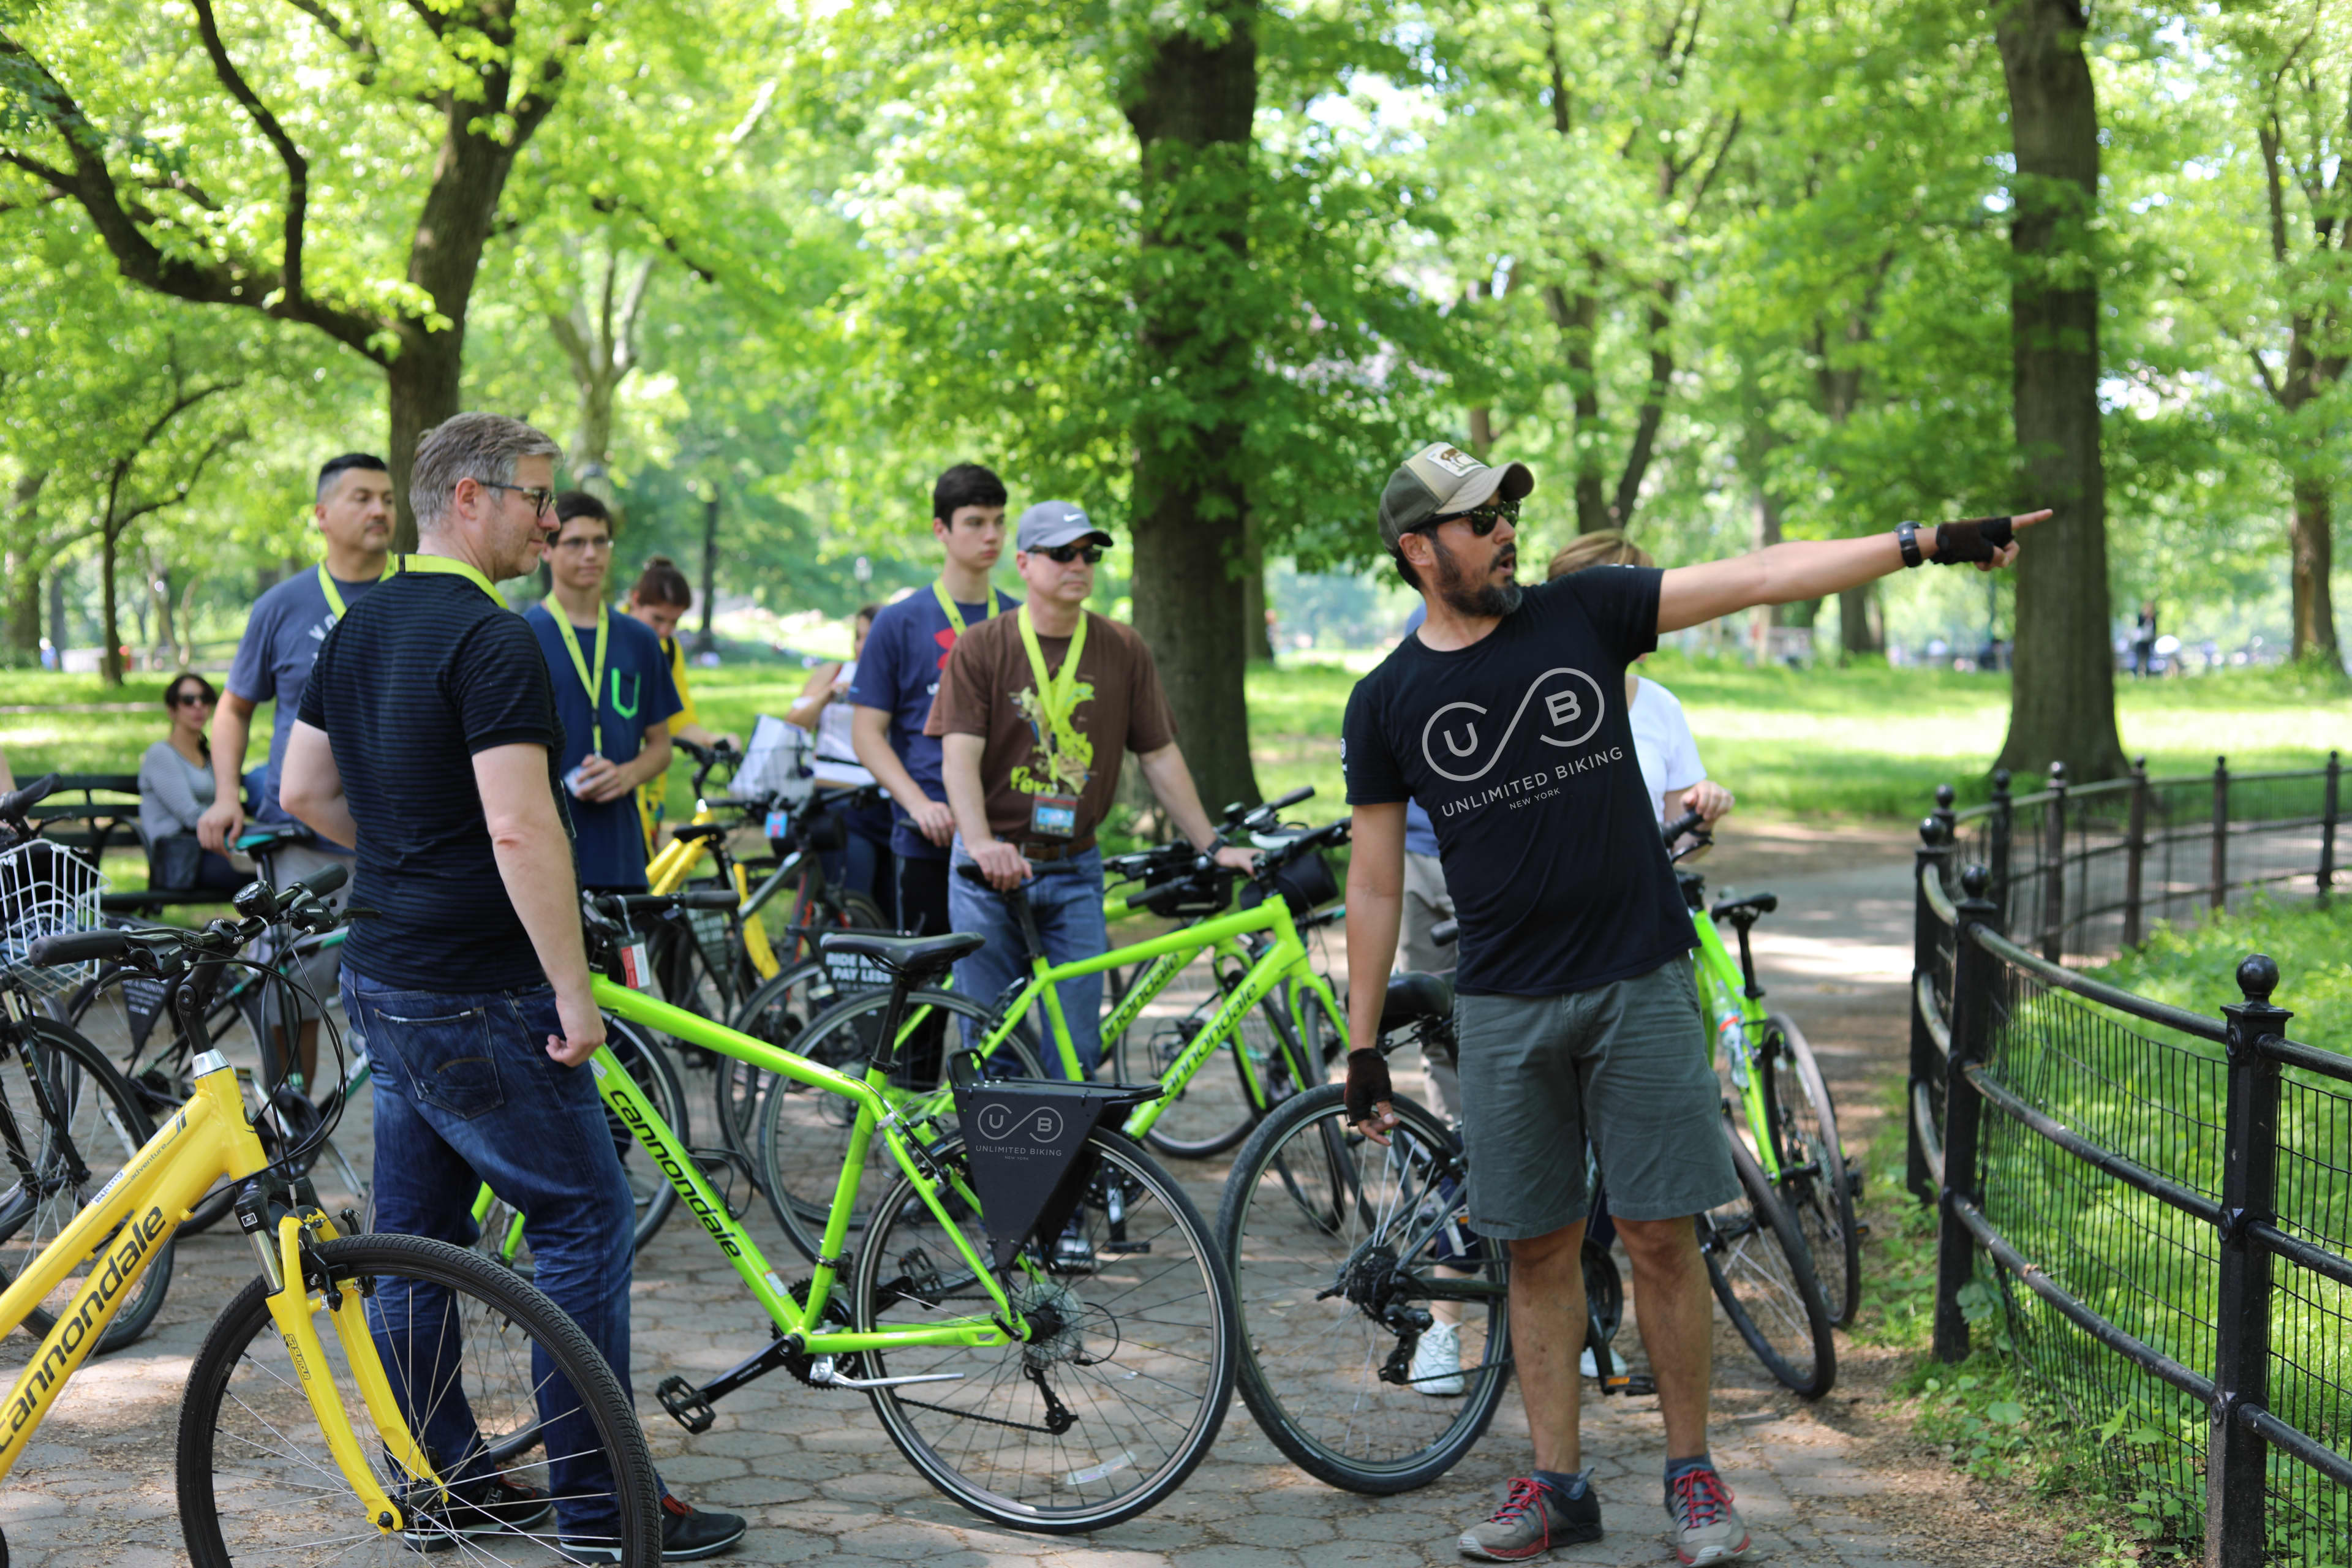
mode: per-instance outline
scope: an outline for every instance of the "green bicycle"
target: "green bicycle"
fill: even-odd
[[[1346,1053],[1345,1016],[1325,979],[1314,970],[1294,910],[1314,889],[1297,870],[1348,832],[1344,821],[1269,848],[1252,881],[1258,900],[1227,913],[1237,877],[1188,846],[1165,847],[1129,858],[1145,886],[1111,907],[1194,921],[1160,936],[1059,966],[1046,961],[1024,898],[1006,896],[1031,956],[1031,976],[993,1005],[940,987],[915,990],[904,1013],[892,1012],[887,992],[853,994],[808,1023],[791,1043],[793,1053],[836,1066],[864,1060],[887,1038],[900,1069],[878,1089],[898,1116],[919,1129],[944,1132],[954,1110],[942,1086],[956,1059],[1034,1073],[1038,1058],[1034,1015],[1041,1011],[1063,1079],[1085,1080],[1055,986],[1062,980],[1133,964],[1139,973],[1102,1026],[1106,1040],[1119,1041],[1194,958],[1225,953],[1214,993],[1187,1014],[1172,1039],[1146,1058],[1121,1044],[1114,1058],[1122,1077],[1158,1085],[1159,1092],[1131,1108],[1122,1131],[1164,1152],[1181,1153],[1233,1146],[1287,1096],[1323,1081],[1325,1064]],[[824,1257],[817,1231],[830,1210],[833,1174],[848,1153],[851,1127],[842,1108],[782,1081],[766,1091],[759,1109],[761,1185],[781,1224],[807,1258]],[[1220,1049],[1231,1049],[1239,1092],[1201,1084],[1202,1069]],[[961,1044],[945,1045],[950,1028],[962,1029]],[[1287,800],[1259,808],[1270,817]]]
[[[1686,869],[1676,872],[1699,939],[1696,971],[1701,1003],[1745,1124],[1745,1144],[1802,1234],[1832,1324],[1848,1324],[1857,1310],[1860,1291],[1859,1230],[1853,1209],[1861,1173],[1844,1154],[1830,1089],[1801,1029],[1785,1014],[1766,1010],[1751,952],[1750,932],[1758,919],[1777,910],[1777,898],[1768,892],[1706,904],[1704,878]],[[1693,812],[1664,829],[1670,845],[1699,824]],[[1717,929],[1718,921],[1732,926],[1739,950],[1735,963]],[[1703,836],[1675,857],[1685,858],[1707,841]]]
[[[856,931],[826,934],[826,952],[870,963],[891,977],[874,1041],[856,1076],[763,1042],[616,983],[632,933],[593,904],[588,916],[598,1005],[641,1026],[748,1063],[802,1090],[845,1103],[847,1130],[808,1279],[787,1286],[701,1167],[606,1049],[590,1058],[601,1094],[774,1323],[770,1345],[703,1385],[665,1379],[656,1397],[688,1432],[708,1429],[715,1400],[780,1367],[814,1388],[866,1392],[893,1442],[925,1479],[968,1510],[1014,1528],[1060,1534],[1106,1528],[1150,1509],[1183,1482],[1213,1441],[1230,1399],[1238,1348],[1231,1282],[1206,1224],[1182,1189],[1111,1121],[1152,1089],[977,1076],[964,1053],[954,1055],[950,1092],[961,1131],[918,1124],[892,1094],[904,1014],[932,980],[982,942],[978,936],[900,937]],[[870,1159],[887,1193],[860,1206]]]

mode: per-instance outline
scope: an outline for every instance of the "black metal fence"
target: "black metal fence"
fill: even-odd
[[[1947,825],[1958,852],[1946,870],[1948,895],[1960,864],[1984,864],[2004,931],[2052,962],[2097,961],[2140,942],[2159,920],[2180,920],[2263,889],[2325,894],[2337,875],[2336,840],[2342,804],[2340,756],[2333,752],[2323,768],[2232,773],[2222,756],[2210,773],[2151,778],[2141,758],[2125,778],[2079,784],[2070,783],[2063,763],[2053,764],[2047,788],[2013,796],[2007,771],[1995,772],[1993,798],[1984,805],[1954,812],[1948,785],[1938,791],[1937,818]]]
[[[2305,880],[2325,899],[2331,885],[2337,763],[2330,757],[2322,809],[2242,824],[2229,816],[2243,777],[2220,784],[2204,887],[2176,886],[2155,806],[2165,781],[2126,780],[2124,836],[2103,846],[2078,794],[2061,788],[1971,814],[1987,846],[2005,833],[2011,875],[2004,889],[1992,861],[1970,861],[1951,897],[1955,818],[1948,801],[1923,826],[1916,879],[1909,1171],[1913,1192],[1941,1208],[1934,1343],[1946,1361],[1968,1354],[1971,1321],[2003,1321],[2021,1358],[2097,1447],[2116,1489],[2156,1531],[2229,1568],[2280,1563],[2343,1568],[2352,1561],[2352,1058],[2291,1040],[2272,962],[2253,954],[2238,970],[2243,999],[2208,1017],[2091,981],[2058,960],[2095,952],[2101,921],[2137,922],[2185,898],[2218,906],[2240,887]],[[2312,828],[2302,869],[2239,850]],[[2053,822],[2040,854],[2018,854],[2014,829],[2030,810]],[[1979,1249],[1993,1260],[1990,1287],[1975,1281]],[[2030,946],[2007,936],[2011,915],[2026,923]],[[2100,890],[2102,856],[2121,874]]]

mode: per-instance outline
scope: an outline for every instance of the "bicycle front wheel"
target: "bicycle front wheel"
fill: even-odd
[[[268,1313],[266,1279],[254,1279],[216,1320],[194,1363],[184,1398],[178,1444],[178,1493],[185,1543],[196,1568],[342,1563],[380,1551],[461,1549],[465,1561],[550,1565],[568,1561],[561,1542],[602,1544],[605,1556],[650,1568],[660,1561],[661,1513],[652,1458],[625,1392],[587,1336],[540,1290],[474,1254],[424,1237],[375,1234],[325,1242],[313,1248],[334,1283],[357,1287],[340,1310],[361,1310],[410,1434],[445,1486],[416,1480],[391,1461],[325,1309],[314,1310],[331,1376],[377,1481],[407,1515],[401,1537],[382,1538],[327,1447],[289,1352]]]
[[[1226,1152],[1248,1136],[1268,1105],[1286,1097],[1296,1088],[1287,1063],[1302,1058],[1290,1022],[1270,998],[1242,1015],[1217,1048],[1230,1071],[1221,1071],[1213,1058],[1200,1061],[1186,1079],[1173,1086],[1144,1139],[1156,1152],[1172,1158],[1201,1159]],[[1182,975],[1118,1039],[1113,1058],[1118,1082],[1168,1084],[1173,1067],[1212,1023],[1239,982],[1235,974],[1221,973],[1202,995],[1196,983],[1188,1010],[1171,1016],[1170,997],[1181,995],[1190,974]]]
[[[1776,1012],[1769,1016],[1756,1065],[1779,1173],[1773,1185],[1804,1237],[1832,1323],[1849,1324],[1858,1308],[1860,1289],[1859,1235],[1853,1206],[1853,1196],[1830,1091],[1806,1038],[1792,1019]]]
[[[990,1347],[917,1346],[866,1354],[866,1374],[878,1378],[948,1373],[955,1380],[873,1390],[873,1406],[900,1452],[939,1489],[971,1512],[1016,1529],[1059,1534],[1099,1530],[1135,1517],[1175,1491],[1208,1451],[1231,1401],[1238,1333],[1231,1287],[1209,1228],[1177,1183],[1129,1139],[1100,1130],[1090,1137],[1069,1180],[1084,1183],[1084,1199],[1061,1235],[1028,1244],[998,1279],[1035,1336],[1028,1342]],[[947,1314],[988,1313],[992,1303],[910,1181],[902,1177],[881,1204],[859,1252],[851,1294],[855,1325],[861,1332],[919,1327]],[[965,1237],[982,1237],[981,1216],[959,1196],[971,1192],[967,1150],[959,1137],[936,1147],[948,1211]]]
[[[0,1070],[0,1099],[14,1120],[29,1171],[8,1162],[9,1186],[0,1193],[0,1289],[24,1272],[152,1136],[153,1127],[137,1095],[100,1049],[78,1032],[44,1017],[23,1020],[21,1043]],[[130,1345],[142,1335],[162,1306],[173,1269],[173,1244],[169,1241],[153,1258],[97,1344],[96,1354]],[[37,1340],[84,1294],[93,1267],[105,1263],[113,1237],[109,1236],[26,1317],[26,1325]]]
[[[1829,1392],[1835,1381],[1835,1354],[1829,1314],[1800,1228],[1741,1138],[1733,1132],[1727,1118],[1725,1132],[1744,1196],[1699,1216],[1699,1241],[1715,1294],[1738,1333],[1771,1375],[1802,1398],[1814,1399]]]
[[[1244,1335],[1239,1389],[1262,1430],[1296,1464],[1328,1485],[1370,1495],[1391,1495],[1430,1484],[1457,1464],[1492,1422],[1509,1369],[1506,1249],[1467,1229],[1465,1163],[1460,1142],[1433,1113],[1402,1097],[1392,1102],[1402,1123],[1386,1149],[1349,1130],[1342,1085],[1326,1085],[1297,1096],[1267,1118],[1236,1158],[1219,1213],[1218,1245],[1233,1271]],[[1423,1335],[1451,1317],[1458,1364],[1442,1367],[1419,1355]]]
[[[811,1262],[817,1258],[847,1153],[857,1106],[846,1098],[787,1078],[770,1084],[760,1104],[760,1167],[769,1205],[795,1247]],[[979,1004],[958,993],[925,990],[908,995],[905,1038],[882,1091],[908,1121],[915,1142],[928,1142],[956,1127],[950,1086],[950,1056],[965,1055],[979,1073],[982,1065],[961,1044],[961,1023],[971,1019],[983,1037],[991,1021]],[[889,991],[854,994],[814,1020],[790,1046],[796,1054],[863,1081],[887,1013]],[[850,1216],[848,1235],[856,1235],[871,1222],[871,1198],[897,1177],[898,1167],[878,1134],[868,1142],[859,1189],[864,1200]],[[985,1069],[986,1076],[1042,1076],[1024,1026],[1016,1028]]]

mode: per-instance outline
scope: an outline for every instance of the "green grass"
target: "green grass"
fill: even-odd
[[[2006,731],[2008,679],[1874,667],[1797,671],[1663,654],[1642,667],[1682,699],[1712,774],[1738,792],[1743,812],[1768,818],[1916,820],[1931,804],[1937,784],[1954,783],[1965,802],[1984,798],[1989,770]],[[2206,678],[2118,683],[2118,717],[2125,745],[2159,774],[2207,772],[2220,752],[2239,770],[2312,766],[2331,748],[2352,749],[2352,694],[2285,670],[2245,670]],[[131,770],[147,743],[163,732],[160,677],[142,677],[110,693],[93,677],[0,672],[0,705],[142,701],[143,712],[0,714],[0,739],[20,779],[51,767],[82,771]],[[1376,655],[1252,668],[1246,686],[1259,784],[1268,795],[1312,784],[1318,801],[1309,815],[1338,810],[1343,794],[1337,748],[1349,690]],[[758,713],[782,713],[806,679],[795,665],[740,663],[692,675],[698,708],[710,727],[747,734]],[[672,811],[690,809],[685,767],[671,774]],[[267,733],[267,709],[257,715],[257,732]]]

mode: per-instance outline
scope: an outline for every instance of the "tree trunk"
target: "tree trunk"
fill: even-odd
[[[1271,663],[1276,657],[1268,624],[1262,531],[1254,511],[1244,511],[1242,636],[1246,658],[1250,662]]]
[[[393,550],[412,552],[416,547],[416,525],[409,491],[409,478],[418,443],[425,433],[460,410],[460,379],[463,350],[462,327],[434,334],[404,334],[401,354],[387,367],[390,462],[398,509],[394,525]]]
[[[2008,0],[1994,15],[2008,89],[2016,162],[2011,230],[2015,266],[2012,287],[2013,414],[2022,491],[2015,510],[2048,506],[2056,515],[2029,535],[2018,567],[2012,712],[2000,763],[2020,777],[2038,776],[2053,760],[2063,760],[2077,781],[2119,776],[2126,769],[2115,716],[2099,404],[2098,288],[2090,254],[2099,174],[2098,119],[2094,83],[2083,47],[2085,16],[2072,0]]]
[[[154,635],[152,645],[151,668],[166,668],[168,661],[177,658],[179,644],[175,632],[174,607],[168,564],[158,564],[151,549],[142,545],[141,554],[146,591],[153,602],[155,619]]]
[[[2292,569],[2293,655],[2298,661],[2309,659],[2336,672],[2343,668],[2329,585],[2332,568],[2332,490],[2324,479],[2310,475],[2297,477],[2293,483],[2293,512],[2290,529]]]
[[[41,635],[41,594],[45,574],[34,567],[28,554],[12,551],[7,559],[6,643],[13,656],[11,663],[36,664]]]
[[[105,685],[118,687],[124,683],[117,587],[118,536],[110,525],[102,525],[100,530],[102,675]]]
[[[1253,119],[1256,94],[1255,0],[1209,0],[1190,12],[1201,31],[1166,33],[1148,45],[1123,106],[1139,143],[1140,251],[1134,275],[1139,317],[1139,383],[1148,393],[1132,423],[1136,626],[1152,650],[1200,795],[1210,804],[1256,798],[1244,691],[1244,641],[1231,633],[1244,615],[1247,495],[1242,469],[1244,430],[1236,416],[1254,374],[1249,331],[1233,306],[1250,293],[1246,277]]]
[[[48,634],[59,670],[63,669],[63,654],[70,641],[70,628],[68,618],[66,569],[62,563],[53,559],[48,571]]]
[[[1841,637],[1841,662],[1848,665],[1862,658],[1884,658],[1883,626],[1874,613],[1874,584],[1866,585],[1838,595]]]
[[[714,653],[717,648],[714,622],[716,597],[716,578],[720,507],[720,494],[715,481],[705,502],[702,573],[701,626],[694,649],[697,654]]]

